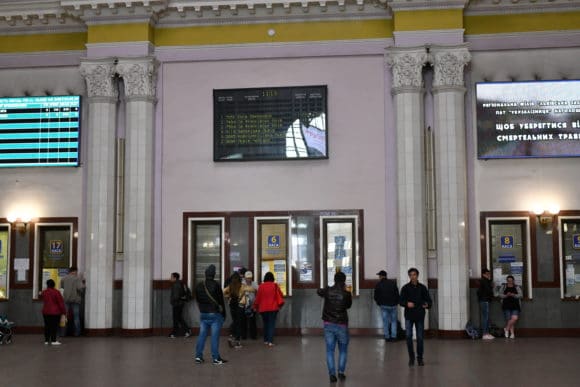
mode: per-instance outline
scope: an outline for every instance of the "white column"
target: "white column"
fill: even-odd
[[[465,105],[464,96],[465,92],[463,67],[470,61],[470,55],[465,45],[451,47],[432,47],[430,56],[434,67],[433,94],[434,98],[434,126],[436,194],[437,243],[439,330],[462,331],[469,317],[469,285],[467,239],[466,145],[465,140]]]
[[[147,329],[151,328],[152,278],[152,239],[153,195],[154,121],[156,70],[156,62],[150,56],[141,58],[119,59],[116,71],[123,77],[126,102],[125,178],[125,225],[123,281],[123,308],[122,325],[123,329]]]
[[[397,223],[399,263],[399,286],[409,281],[407,272],[410,267],[416,267],[422,275],[422,281],[426,282],[427,278],[426,265],[426,233],[424,179],[424,94],[422,74],[422,70],[427,60],[427,54],[424,47],[417,48],[404,48],[388,50],[387,63],[391,66],[393,75],[392,88],[394,99],[396,119],[397,147],[397,202],[398,210]]]
[[[87,222],[85,243],[87,292],[86,305],[86,323],[88,329],[111,329],[113,322],[113,272],[115,245],[114,240],[115,218],[115,156],[117,88],[114,81],[115,69],[113,58],[98,60],[82,60],[80,70],[87,84],[88,104],[88,127],[86,131],[88,139],[86,166],[87,190]]]

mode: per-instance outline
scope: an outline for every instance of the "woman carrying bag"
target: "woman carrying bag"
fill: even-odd
[[[57,339],[57,332],[59,323],[63,317],[66,318],[66,310],[63,297],[60,291],[56,290],[54,280],[50,279],[46,281],[47,288],[41,293],[41,297],[43,300],[43,307],[42,311],[44,322],[45,345],[62,345]]]
[[[264,328],[264,344],[270,347],[274,347],[273,339],[277,314],[280,309],[284,304],[283,295],[280,288],[274,281],[274,276],[272,272],[267,272],[264,277],[263,283],[259,286],[253,308],[262,316]]]

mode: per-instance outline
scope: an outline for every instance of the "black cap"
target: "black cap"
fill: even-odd
[[[376,275],[381,276],[387,277],[385,276],[387,276],[387,272],[384,270],[379,271]]]

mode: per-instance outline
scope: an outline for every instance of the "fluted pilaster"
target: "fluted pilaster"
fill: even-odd
[[[143,58],[118,59],[117,71],[124,81],[126,106],[125,191],[125,221],[123,287],[123,329],[147,329],[151,327],[151,296],[153,237],[152,229],[153,215],[153,198],[154,116],[156,85],[156,61],[148,56]]]
[[[86,82],[88,98],[88,127],[86,131],[88,138],[86,165],[87,181],[87,207],[86,231],[88,235],[86,242],[86,260],[87,298],[86,323],[88,329],[111,329],[113,324],[113,271],[115,247],[114,239],[115,219],[115,147],[117,90],[116,85],[114,60],[109,58],[100,60],[82,60],[80,67],[80,71]]]

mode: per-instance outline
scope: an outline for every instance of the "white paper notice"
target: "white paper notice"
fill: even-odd
[[[26,270],[16,270],[16,281],[19,282],[24,282],[27,280],[26,275]]]
[[[574,265],[572,264],[568,264],[566,267],[566,285],[569,286],[574,286],[575,284],[575,272]]]
[[[23,271],[29,270],[30,265],[30,261],[29,258],[15,258],[14,261],[14,270],[18,271],[21,270],[25,270]]]
[[[493,273],[493,277],[494,283],[497,287],[498,286],[502,284],[502,268],[494,268]]]

